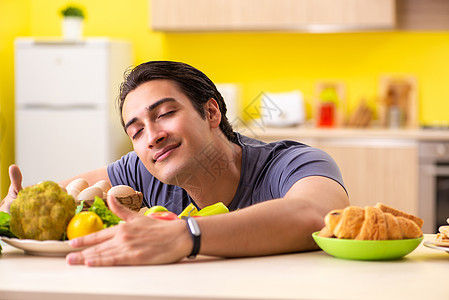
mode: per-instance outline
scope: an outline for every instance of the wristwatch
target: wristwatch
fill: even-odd
[[[199,252],[201,243],[201,233],[200,228],[197,221],[194,217],[185,217],[184,219],[186,220],[187,226],[192,237],[193,243],[193,247],[191,252],[188,258],[192,259],[196,257],[196,256]]]

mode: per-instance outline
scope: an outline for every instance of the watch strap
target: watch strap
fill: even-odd
[[[186,256],[191,259],[196,257],[196,256],[199,252],[201,244],[201,233],[197,220],[193,217],[185,217],[184,219],[186,220],[187,226],[192,238],[193,244],[192,250],[190,254],[190,255]]]

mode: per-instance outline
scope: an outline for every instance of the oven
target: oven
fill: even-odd
[[[442,225],[449,225],[447,221],[449,217],[449,142],[433,142],[421,142],[419,145],[419,207],[420,217],[425,220],[423,228],[424,233],[434,233],[438,232],[438,227]]]

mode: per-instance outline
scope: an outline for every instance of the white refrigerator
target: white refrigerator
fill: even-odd
[[[26,38],[20,38],[15,40],[15,162],[22,169],[24,187],[45,180],[60,181],[90,170],[101,167],[119,158],[131,149],[130,143],[121,126],[116,101],[125,70],[132,65],[131,45],[127,42],[102,38],[95,38],[74,42],[37,40]]]

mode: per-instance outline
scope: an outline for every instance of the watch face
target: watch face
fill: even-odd
[[[199,226],[196,220],[192,217],[188,217],[187,219],[187,223],[190,231],[192,235],[199,236],[201,234]]]

